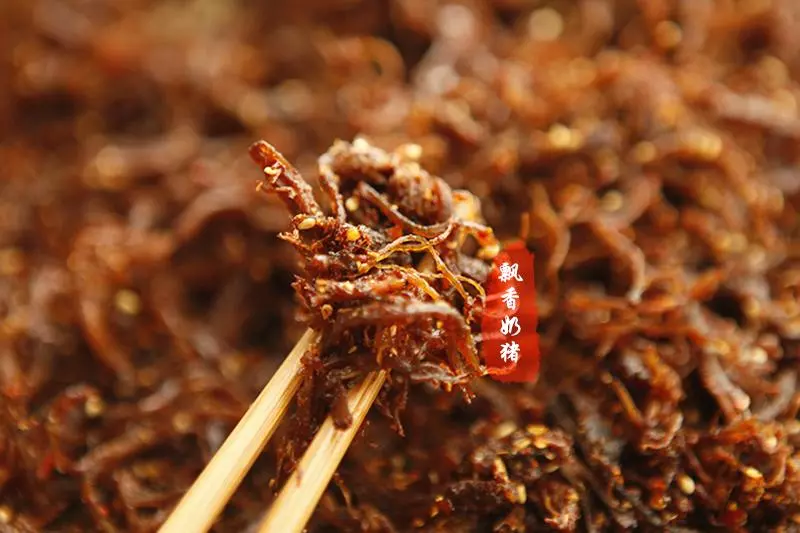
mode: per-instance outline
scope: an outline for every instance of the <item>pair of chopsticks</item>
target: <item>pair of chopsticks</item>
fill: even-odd
[[[208,531],[278,426],[301,383],[301,357],[318,340],[319,334],[308,329],[261,392],[160,529],[159,533],[191,533]],[[259,533],[298,533],[302,531],[385,381],[386,373],[382,370],[369,373],[364,381],[349,393],[347,403],[353,418],[353,424],[346,430],[336,429],[330,415],[324,422],[289,479],[260,524]]]

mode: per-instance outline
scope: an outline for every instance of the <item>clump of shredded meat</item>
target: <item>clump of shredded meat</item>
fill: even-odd
[[[482,224],[479,200],[467,191],[451,189],[444,180],[425,171],[419,164],[419,146],[405,144],[389,154],[360,138],[351,143],[338,141],[319,160],[319,184],[327,203],[323,207],[317,202],[311,187],[271,145],[262,141],[251,146],[251,155],[266,174],[259,188],[277,193],[292,213],[292,230],[280,236],[292,244],[302,257],[302,272],[295,282],[309,326],[321,332],[321,341],[304,358],[305,385],[301,397],[299,418],[310,422],[321,405],[329,401],[338,426],[350,425],[345,394],[348,388],[372,370],[379,368],[391,370],[387,392],[382,399],[384,406],[395,416],[405,401],[409,384],[424,382],[449,390],[456,385],[466,392],[469,381],[488,372],[479,359],[475,336],[485,295],[482,284],[500,247],[491,229]]]

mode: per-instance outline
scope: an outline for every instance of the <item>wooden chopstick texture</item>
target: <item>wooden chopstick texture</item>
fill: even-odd
[[[302,532],[324,491],[363,422],[386,378],[386,372],[382,370],[369,373],[362,383],[351,391],[347,401],[349,410],[353,417],[353,422],[349,428],[341,431],[335,427],[332,417],[328,416],[281,492],[276,499],[261,525],[258,533],[298,533]]]
[[[208,531],[274,432],[284,415],[301,382],[301,357],[318,340],[318,334],[309,328],[301,338],[250,407],[160,529],[159,533],[201,533]]]

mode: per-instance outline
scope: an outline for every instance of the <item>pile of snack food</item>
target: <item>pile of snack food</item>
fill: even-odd
[[[378,364],[393,374],[312,518],[311,531],[710,531],[773,531],[800,527],[800,166],[800,5],[792,0],[551,0],[299,0],[294,2],[109,0],[10,0],[0,3],[0,414],[0,529],[14,531],[153,531],[164,520],[308,324],[323,329],[325,339],[310,357],[295,420],[263,454],[214,529],[240,532],[256,524],[316,425],[332,408],[342,426],[349,422],[340,398],[357,377]],[[536,261],[542,372],[536,384],[506,384],[483,377],[478,356],[482,288],[496,240],[518,236],[521,219]],[[277,179],[294,217],[288,217],[278,198],[255,191],[263,170]],[[257,144],[250,161],[247,147],[263,137],[283,155]],[[326,193],[315,196],[300,176]]]

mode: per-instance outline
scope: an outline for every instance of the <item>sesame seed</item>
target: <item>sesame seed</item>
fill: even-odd
[[[569,128],[561,124],[554,124],[549,130],[547,134],[549,143],[553,148],[560,149],[568,149],[573,148],[579,145],[578,135]]]
[[[132,316],[138,315],[141,310],[141,300],[137,293],[128,289],[122,289],[117,292],[114,299],[117,310],[125,314]]]
[[[90,396],[86,401],[84,406],[84,410],[87,416],[91,418],[95,418],[103,413],[105,405],[102,399],[98,396]]]
[[[751,467],[748,466],[743,469],[743,473],[748,477],[754,479],[762,478],[763,474],[755,468]]]
[[[357,241],[361,236],[361,234],[358,229],[354,227],[349,227],[346,232],[346,236],[347,240],[353,242],[353,241]]]
[[[641,141],[634,146],[632,150],[634,159],[641,164],[646,164],[651,162],[657,157],[657,150],[654,144],[648,141]]]
[[[601,200],[601,206],[604,211],[609,212],[615,212],[622,208],[623,204],[623,197],[621,193],[617,191],[610,191],[604,195]]]
[[[704,131],[691,131],[684,134],[682,139],[685,147],[690,150],[696,155],[710,161],[716,160],[720,156],[723,147],[723,143],[720,137],[712,133]]]
[[[399,154],[403,156],[406,159],[410,160],[417,161],[421,158],[422,154],[422,148],[420,145],[412,143],[401,145],[398,149]]]
[[[767,362],[769,358],[767,352],[762,347],[758,346],[751,347],[746,353],[748,357],[753,363],[758,364],[763,364]]]
[[[547,427],[542,425],[536,424],[533,424],[526,426],[526,431],[530,434],[537,437],[545,435],[549,431]]]
[[[519,452],[523,450],[529,449],[532,445],[532,440],[525,438],[516,438],[512,443],[512,450],[515,452]]]
[[[733,407],[739,411],[744,411],[748,409],[751,404],[751,400],[749,396],[744,392],[740,390],[736,390],[737,394],[733,394]]]
[[[730,345],[722,339],[717,339],[710,341],[707,345],[707,350],[711,353],[724,356],[728,355],[730,353],[731,349]]]
[[[526,487],[522,484],[516,484],[516,502],[520,504],[524,504],[527,499]]]
[[[355,287],[354,283],[349,281],[346,281],[341,283],[341,289],[345,291],[346,293],[351,294],[352,294],[355,289]]]
[[[680,489],[683,493],[687,495],[691,495],[695,492],[696,488],[696,484],[692,478],[686,475],[682,475],[677,478],[678,485]]]
[[[494,430],[494,437],[500,439],[505,437],[509,435],[514,432],[517,428],[516,424],[511,421],[504,421],[497,426]]]
[[[308,230],[314,228],[316,225],[316,219],[312,217],[304,217],[297,225],[298,230]]]
[[[190,415],[181,412],[173,416],[172,421],[172,425],[178,432],[183,433],[187,433],[191,428],[192,423],[192,419]]]
[[[532,13],[528,21],[528,32],[532,39],[539,41],[552,41],[557,39],[562,34],[564,27],[564,22],[560,13],[554,9],[550,8],[544,8],[536,10]]]
[[[360,203],[359,198],[354,196],[350,196],[345,202],[345,207],[348,211],[352,212],[356,211],[359,207]]]
[[[274,178],[281,174],[281,169],[277,168],[273,166],[267,166],[263,168],[264,175],[265,174],[273,178]]]
[[[508,472],[506,466],[500,458],[495,458],[493,462],[493,469],[495,474],[505,477],[507,479]]]

